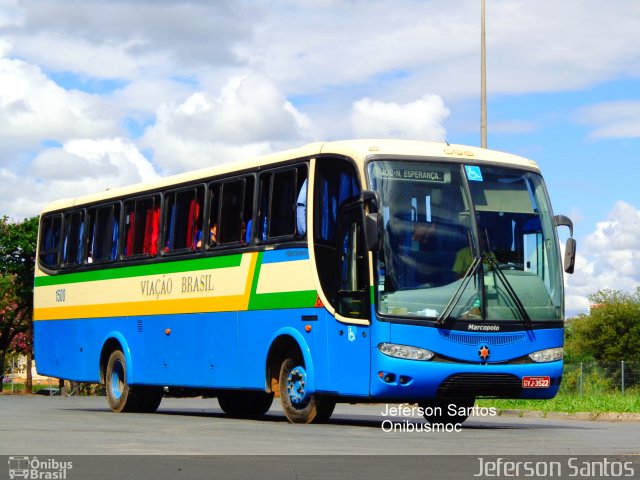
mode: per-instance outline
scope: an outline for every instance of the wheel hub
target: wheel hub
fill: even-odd
[[[124,388],[124,370],[121,363],[117,362],[114,366],[111,379],[111,392],[114,398],[119,400],[122,395],[122,392]]]
[[[286,386],[289,397],[293,405],[299,405],[303,404],[307,401],[309,396],[306,387],[307,375],[305,370],[302,366],[298,366],[293,368],[287,377]]]

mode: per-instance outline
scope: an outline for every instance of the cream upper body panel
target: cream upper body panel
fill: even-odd
[[[87,196],[63,199],[49,203],[41,212],[44,213],[72,208],[76,206],[91,204],[118,198],[134,196],[138,193],[168,189],[174,186],[222,176],[235,172],[249,171],[273,166],[300,158],[309,158],[320,155],[340,155],[354,159],[360,174],[364,176],[364,164],[366,159],[375,156],[396,156],[406,158],[414,157],[418,159],[433,158],[456,161],[464,160],[470,163],[491,163],[507,165],[538,171],[538,167],[535,162],[515,155],[470,146],[452,145],[444,143],[406,140],[361,139],[359,140],[349,140],[311,143],[301,147],[274,153],[245,161],[226,163],[164,178],[160,180],[111,189]]]

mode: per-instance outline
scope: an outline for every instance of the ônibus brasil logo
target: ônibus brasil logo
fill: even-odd
[[[8,462],[9,476],[12,480],[18,478],[38,480],[64,480],[68,479],[67,472],[73,468],[72,461],[60,461],[52,458],[42,459],[38,459],[38,457],[20,456],[9,456]]]

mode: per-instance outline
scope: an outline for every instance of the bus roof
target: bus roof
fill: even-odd
[[[537,171],[538,167],[535,162],[516,155],[476,147],[436,142],[405,140],[371,139],[359,139],[328,142],[315,142],[303,146],[258,157],[245,161],[230,162],[171,176],[151,182],[145,182],[107,190],[95,194],[58,200],[52,202],[45,206],[42,213],[72,208],[77,206],[130,196],[145,192],[170,188],[175,185],[184,184],[236,172],[268,167],[299,158],[308,158],[322,154],[331,154],[342,155],[355,159],[362,173],[363,162],[367,157],[391,155],[406,157],[435,158],[450,159],[454,161],[464,160],[470,163],[495,163],[511,165]]]

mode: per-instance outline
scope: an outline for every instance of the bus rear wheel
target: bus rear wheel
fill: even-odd
[[[231,391],[218,394],[218,402],[221,408],[226,414],[234,417],[249,418],[262,417],[270,408],[273,401],[273,393],[246,391]]]
[[[281,365],[279,380],[279,389],[280,397],[284,412],[289,421],[293,423],[320,423],[328,421],[335,407],[335,400],[309,392],[307,385],[307,375],[303,361],[296,358],[285,358]]]
[[[156,411],[162,399],[163,391],[161,387],[135,386],[131,386],[127,380],[127,371],[126,360],[123,352],[119,350],[115,350],[110,355],[106,366],[105,375],[105,382],[108,404],[113,411],[118,413],[123,412],[146,412],[150,413]]]
[[[462,424],[469,417],[470,409],[474,406],[475,398],[472,397],[468,398],[446,399],[438,399],[424,400],[419,402],[419,406],[424,409],[424,418],[431,424],[442,424],[447,425]]]

